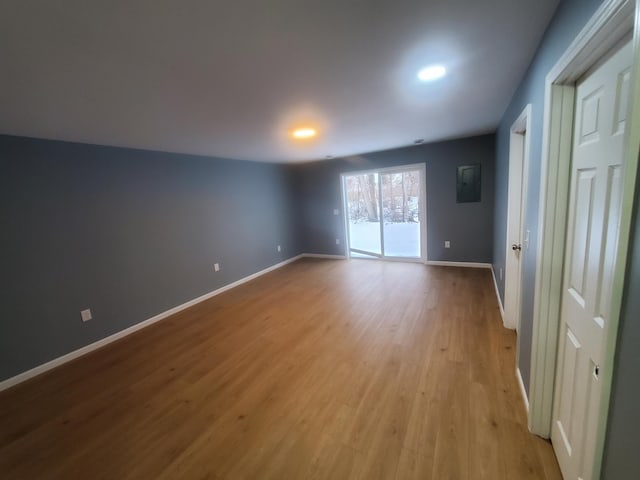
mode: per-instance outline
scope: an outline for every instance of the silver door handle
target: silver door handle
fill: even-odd
[[[512,244],[511,248],[512,248],[513,251],[521,251],[522,248],[520,244]]]

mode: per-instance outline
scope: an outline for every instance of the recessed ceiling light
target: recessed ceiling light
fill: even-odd
[[[418,139],[413,142],[415,144],[422,144],[424,141],[424,139]]]
[[[440,65],[433,65],[431,66],[425,67],[420,70],[417,75],[421,81],[432,81],[441,78],[446,74],[446,70],[444,66]]]
[[[314,137],[317,135],[317,131],[313,128],[307,127],[303,127],[305,128],[299,128],[293,131],[293,137],[297,139],[306,139]]]

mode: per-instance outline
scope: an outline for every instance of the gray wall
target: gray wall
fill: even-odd
[[[531,253],[526,253],[524,265],[522,319],[519,341],[521,351],[520,366],[527,391],[529,387],[533,294],[534,290],[540,173],[541,145],[545,76],[576,35],[601,4],[601,0],[563,0],[542,41],[536,56],[504,115],[497,132],[497,142],[493,262],[496,271],[505,265],[509,136],[509,128],[528,102],[532,104],[531,153],[530,178],[525,219],[526,228],[531,230]],[[640,404],[640,384],[637,379],[640,372],[640,235],[640,192],[636,192],[633,234],[619,331],[611,402],[601,478],[607,480],[634,480],[640,477],[640,456],[637,452],[637,433],[640,429],[640,416],[637,409]],[[500,295],[504,298],[504,282],[499,282]]]
[[[476,262],[490,263],[492,259],[494,169],[495,143],[494,134],[371,153],[359,156],[305,164],[293,168],[295,177],[297,204],[302,246],[305,252],[327,254],[344,254],[344,245],[336,245],[335,238],[345,238],[343,216],[333,216],[333,209],[339,209],[343,213],[340,183],[340,174],[346,172],[420,163],[426,163],[428,260]],[[482,202],[456,204],[456,166],[475,163],[480,163],[482,172]],[[451,249],[444,249],[444,240],[451,240]]]
[[[613,384],[603,465],[602,478],[606,480],[635,480],[640,478],[640,459],[637,436],[640,431],[640,415],[638,411],[640,404],[640,323],[640,191],[636,191],[632,232],[623,304],[618,334]],[[636,186],[640,185],[640,180],[636,180]]]
[[[527,392],[529,391],[533,311],[533,299],[535,285],[541,152],[543,119],[545,78],[547,74],[578,33],[601,4],[601,0],[564,0],[560,5],[543,38],[534,59],[512,99],[502,119],[497,132],[497,142],[493,260],[493,264],[496,274],[505,267],[509,146],[509,133],[511,126],[528,103],[532,103],[532,116],[530,136],[530,166],[524,223],[526,229],[530,231],[530,249],[523,254],[522,304],[520,334],[518,339],[520,351],[519,366]],[[497,276],[500,297],[504,300],[504,281]]]
[[[293,217],[290,169],[277,165],[0,136],[0,357],[0,381],[107,336],[192,299],[300,253]],[[94,320],[83,324],[80,319],[80,309],[91,308]],[[212,272],[215,261],[223,266],[220,273]],[[277,244],[283,245],[280,254],[276,249]]]

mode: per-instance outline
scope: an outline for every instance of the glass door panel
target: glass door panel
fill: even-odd
[[[359,256],[366,257],[371,256],[378,257],[382,256],[382,249],[380,219],[380,198],[379,177],[378,173],[366,173],[368,174],[348,175],[344,177],[345,198],[347,206],[349,245],[351,256]]]
[[[384,256],[389,257],[420,258],[421,254],[420,248],[421,244],[420,239],[421,226],[420,221],[420,196],[422,188],[420,184],[421,179],[420,170],[409,170],[398,172],[380,174],[382,208]]]

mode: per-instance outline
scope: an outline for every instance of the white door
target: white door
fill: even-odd
[[[627,44],[577,83],[567,236],[564,265],[563,295],[553,413],[552,440],[564,479],[592,479],[598,412],[600,407],[601,387],[598,377],[600,369],[613,367],[603,364],[603,350],[610,323],[609,316],[612,278],[620,217],[621,181],[623,155],[623,141],[628,100],[632,47]]]
[[[530,107],[528,105],[511,127],[510,140],[508,198],[507,231],[507,245],[505,269],[505,291],[504,320],[505,327],[519,331],[521,302],[521,270],[523,248],[527,249],[523,237],[523,226],[525,207],[528,166],[528,132],[530,121]]]

